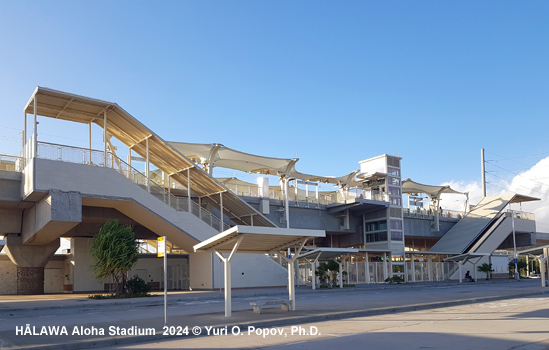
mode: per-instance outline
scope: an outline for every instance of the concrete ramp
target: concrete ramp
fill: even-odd
[[[220,232],[188,212],[177,211],[113,169],[109,168],[35,158],[25,169],[24,193],[30,197],[34,197],[41,193],[49,193],[52,188],[67,193],[77,193],[81,198],[81,205],[114,208],[154,232],[160,233],[167,236],[168,240],[189,252],[192,252],[192,246]],[[72,226],[63,228],[58,222],[59,218],[54,219],[55,230],[46,230],[23,224],[25,244],[46,244],[60,237],[76,224],[71,216],[66,219]],[[49,216],[39,221],[52,225]],[[30,222],[34,222],[34,216],[32,216]],[[32,177],[33,173],[41,175]]]
[[[431,248],[431,252],[455,254],[460,254],[464,253],[478,240],[481,235],[488,233],[489,226],[496,221],[504,208],[512,201],[515,196],[514,194],[499,196],[487,197],[482,200],[463,218],[453,227]]]

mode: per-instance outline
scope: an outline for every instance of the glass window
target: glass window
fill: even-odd
[[[400,220],[390,220],[390,228],[393,230],[402,230],[402,221]]]
[[[392,205],[401,206],[401,198],[399,197],[390,197],[390,202]]]
[[[400,177],[400,170],[396,168],[388,167],[388,171],[387,174],[391,176],[398,177]]]
[[[400,186],[400,179],[395,177],[388,177],[388,183],[389,185]]]
[[[389,194],[392,196],[400,196],[401,194],[401,192],[400,188],[396,187],[389,187]]]
[[[403,233],[398,231],[391,231],[391,240],[396,241],[402,241],[403,239]]]
[[[366,235],[366,241],[369,242],[374,242],[387,241],[387,232],[385,231],[386,232],[368,233]]]
[[[404,271],[404,266],[402,265],[397,265],[393,264],[392,267],[393,273],[403,273]]]
[[[387,230],[387,223],[384,219],[383,221],[369,222],[365,224],[365,228],[366,232],[376,231],[383,230]]]

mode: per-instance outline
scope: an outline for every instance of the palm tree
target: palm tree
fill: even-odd
[[[490,273],[494,271],[492,268],[492,264],[484,263],[482,265],[477,267],[477,271],[486,273],[486,280],[489,280]]]

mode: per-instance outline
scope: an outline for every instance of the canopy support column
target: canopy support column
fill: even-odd
[[[241,243],[244,236],[241,236],[236,242],[231,252],[226,259],[222,254],[215,250],[216,255],[223,261],[224,265],[224,282],[225,312],[225,317],[231,317],[232,309],[232,305],[231,280],[232,276],[231,271],[231,262],[234,255]]]
[[[428,275],[428,279],[431,283],[433,280],[432,261],[432,256],[430,256],[429,255],[427,265]]]
[[[220,192],[220,229],[219,227],[220,232],[223,232],[223,226],[224,228],[223,221],[224,223],[223,204],[223,199],[222,192]]]
[[[296,249],[293,256],[289,254],[288,256],[280,255],[288,264],[288,280],[289,300],[291,304],[291,311],[295,311],[295,274],[294,270],[295,262],[298,257],[308,238],[305,238],[300,245],[298,249]],[[281,254],[285,254],[282,251]]]
[[[106,167],[107,167],[107,112],[105,109],[103,112],[104,126],[103,124],[103,137],[104,149],[104,153],[103,166]]]
[[[27,114],[24,110],[24,126],[22,138],[23,138],[23,146],[22,151],[23,149],[23,155],[26,162],[27,154],[26,148],[27,138]]]
[[[343,266],[342,266],[344,261],[338,263],[339,267],[339,286],[341,290],[343,287]]]
[[[286,176],[283,180],[284,182],[284,186],[285,212],[286,224],[286,228],[290,228],[289,217],[289,197],[288,193],[289,187],[289,180],[291,180],[287,177]]]
[[[414,283],[416,282],[416,278],[415,267],[414,255],[412,254],[410,254],[411,262],[411,282]]]
[[[312,290],[315,290],[316,288],[316,268],[318,260],[320,256],[320,254],[311,262],[312,272],[312,280],[311,278],[312,284]]]
[[[37,127],[38,123],[37,122],[37,97],[35,93],[34,100],[34,125],[33,129],[34,133],[33,155],[33,158],[37,157],[37,149],[38,151],[37,144],[38,141],[37,136],[38,136]]]
[[[88,129],[89,147],[89,157],[88,164],[91,165],[92,161],[92,143],[91,139],[92,137],[92,133],[91,129],[92,129],[91,121],[89,122],[88,123]]]
[[[459,281],[460,283],[464,282],[462,280],[462,262],[459,262]]]
[[[146,172],[147,186],[147,190],[150,194],[150,170],[149,153],[150,155],[149,148],[149,138],[147,138],[146,141]]]
[[[388,257],[387,253],[383,253],[384,258],[383,261],[383,267],[384,265],[383,272],[383,277],[385,281],[389,276],[388,275]]]
[[[369,256],[368,252],[365,252],[365,278],[366,284],[370,284],[370,279],[369,262]]]
[[[191,200],[191,187],[190,172],[190,168],[188,168],[187,171],[187,185],[188,203],[188,209],[189,213],[192,213]],[[223,230],[219,231],[222,232],[222,231]]]

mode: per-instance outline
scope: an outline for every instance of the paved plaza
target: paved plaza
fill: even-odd
[[[223,291],[170,293],[168,303],[168,327],[164,329],[163,296],[123,300],[92,300],[83,295],[4,296],[0,304],[0,347],[14,349],[75,349],[126,345],[139,348],[163,348],[174,341],[168,348],[213,348],[286,346],[318,342],[319,348],[328,347],[331,341],[344,335],[345,341],[364,341],[363,336],[377,346],[388,340],[396,341],[392,332],[404,335],[419,345],[422,333],[431,335],[437,342],[450,340],[445,334],[452,333],[453,344],[475,344],[474,339],[505,340],[513,326],[506,322],[500,322],[497,314],[491,313],[496,309],[513,314],[506,320],[528,328],[521,331],[522,336],[527,334],[536,346],[529,349],[547,349],[545,329],[549,329],[549,311],[544,307],[549,299],[549,288],[542,288],[538,280],[510,281],[506,280],[471,283],[425,283],[394,285],[362,285],[355,288],[313,290],[303,287],[297,289],[296,312],[284,312],[278,308],[265,309],[262,314],[254,314],[249,304],[253,301],[284,298],[287,294],[283,288],[233,290],[233,317],[224,317]],[[513,347],[524,345],[524,337],[513,340]],[[234,331],[239,329],[243,336],[234,338]],[[451,319],[462,320],[453,324]],[[207,336],[208,331],[216,336]],[[224,332],[233,338],[223,336]],[[399,337],[405,345],[405,338]],[[284,336],[275,333],[282,332]]]

